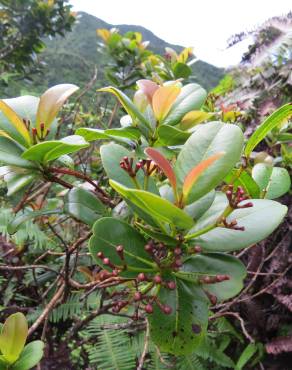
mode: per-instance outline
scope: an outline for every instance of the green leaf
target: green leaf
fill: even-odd
[[[157,131],[159,140],[158,144],[168,146],[181,145],[185,143],[187,139],[191,136],[191,133],[186,132],[178,129],[169,125],[163,125],[159,127]]]
[[[216,227],[210,231],[195,238],[197,244],[202,246],[203,250],[214,251],[232,251],[247,247],[264,239],[272,233],[279,225],[287,212],[287,207],[275,201],[264,199],[253,199],[240,203],[253,202],[253,207],[242,209],[235,209],[227,218],[227,223],[236,220],[239,226],[243,226],[245,229],[244,231],[236,230],[220,227]],[[191,234],[199,230],[207,225],[212,225],[224,210],[223,203],[215,200],[214,205],[203,216],[202,222],[198,221],[198,224],[188,233]]]
[[[121,91],[114,87],[109,86],[111,87],[102,88],[97,91],[105,92],[109,92],[116,96],[126,111],[131,117],[133,122],[139,121],[147,131],[150,130],[151,132],[151,125],[150,123],[127,96]]]
[[[168,246],[172,246],[173,247],[177,246],[178,242],[177,239],[173,238],[170,236],[154,230],[153,229],[143,225],[144,224],[140,224],[136,223],[136,225],[140,230],[151,238],[164,243]]]
[[[19,167],[31,169],[35,169],[36,167],[34,163],[28,161],[21,158],[23,151],[16,143],[9,139],[5,137],[0,137],[0,161],[6,164]]]
[[[180,270],[177,274],[181,277],[185,275],[187,279],[190,279],[196,282],[199,276],[205,275],[212,276],[220,274],[226,274],[230,276],[230,280],[225,281],[213,284],[205,284],[204,289],[215,295],[220,300],[226,300],[231,298],[238,294],[243,287],[243,280],[246,275],[246,269],[242,262],[238,258],[221,253],[207,253],[205,254],[198,254],[187,259]]]
[[[40,216],[47,215],[55,214],[61,212],[58,210],[39,210],[41,211],[26,212],[28,213],[21,214],[16,216],[7,226],[7,230],[10,235],[15,234],[19,229],[23,223]]]
[[[64,208],[65,212],[69,214],[73,217],[91,226],[92,226],[95,221],[105,214],[106,209],[99,199],[93,194],[91,192],[81,188],[72,188],[68,193],[65,200],[65,204]]]
[[[8,191],[6,196],[11,196],[13,195],[30,184],[36,179],[37,175],[35,172],[30,173],[26,171],[22,173],[18,171],[12,171],[14,172],[10,172],[4,176],[4,181],[6,182]]]
[[[137,128],[133,127],[124,127],[120,128],[110,129],[105,130],[89,128],[80,128],[76,130],[75,134],[78,135],[82,136],[86,141],[103,140],[105,139],[110,140],[118,138],[130,139],[131,140],[136,141],[141,137],[141,133],[140,132]]]
[[[245,170],[238,169],[234,169],[225,177],[224,181],[228,184],[232,183],[236,189],[239,185],[240,186],[245,190],[247,194],[249,194],[251,198],[259,198],[260,194],[260,190],[258,185],[254,180],[250,174]]]
[[[292,115],[292,102],[284,105],[274,112],[267,118],[264,121],[255,131],[249,139],[245,148],[244,153],[246,157],[249,157],[254,148],[258,145],[259,142],[263,140],[270,131],[274,128],[280,125],[285,121],[289,119]]]
[[[169,352],[176,355],[183,355],[191,353],[199,344],[206,333],[208,322],[208,302],[204,293],[201,288],[191,283],[174,278],[176,285],[176,290],[171,290],[161,287],[158,296],[159,301],[163,304],[169,305],[172,309],[171,315],[165,315],[155,303],[153,314],[148,315],[150,326],[150,331],[151,337],[155,344],[159,347],[161,351]]]
[[[178,62],[173,66],[173,72],[175,76],[175,78],[187,78],[192,74],[192,70],[187,64]]]
[[[187,229],[192,227],[193,221],[191,217],[185,213],[185,212],[168,201],[156,195],[146,191],[127,188],[116,182],[111,180],[110,185],[119,193],[151,216],[157,219],[157,220],[166,222],[176,226],[183,229]]]
[[[100,129],[88,128],[78,128],[75,132],[75,134],[81,136],[88,142],[96,140],[109,139],[110,139],[110,136],[105,133],[105,130]]]
[[[274,199],[279,197],[283,195],[288,192],[291,186],[291,180],[288,171],[284,168],[276,167],[272,167],[263,163],[259,163],[254,166],[252,172],[252,176],[253,178],[259,186],[264,198],[270,199]]]
[[[186,213],[190,215],[193,219],[197,220],[198,219],[209,209],[213,202],[215,198],[215,194],[216,194],[214,190],[212,190],[212,191],[208,193],[201,198],[185,207],[184,210]]]
[[[101,158],[104,169],[106,173],[109,178],[118,182],[126,186],[131,188],[135,186],[131,178],[120,166],[120,162],[124,157],[133,158],[133,167],[138,162],[138,158],[136,157],[135,153],[128,150],[122,146],[114,143],[110,143],[101,146],[100,151]],[[140,170],[137,174],[136,177],[140,187],[143,187],[144,179],[144,172]],[[155,193],[158,193],[154,181],[150,177],[149,182],[149,190]]]
[[[141,137],[141,133],[138,128],[132,127],[121,127],[123,128],[108,129],[104,132],[112,137],[119,137],[128,139],[136,141]]]
[[[13,365],[12,370],[28,370],[32,368],[38,364],[42,358],[43,356],[44,344],[41,340],[37,340],[32,342],[31,342],[25,346],[19,358]]]
[[[0,338],[0,351],[4,356],[6,361],[11,364],[15,362],[19,357],[24,347],[28,333],[28,327],[27,322],[25,317],[22,313],[18,312],[9,316],[4,323],[1,333]]]
[[[220,152],[225,152],[224,156],[214,163],[201,175],[196,183],[192,188],[188,197],[188,202],[191,203],[198,199],[216,187],[224,178],[234,166],[239,161],[243,144],[243,135],[241,130],[236,125],[224,124],[220,122],[209,122],[199,127],[186,142],[177,158],[175,169],[178,181],[181,187],[186,177],[191,170],[201,162],[211,156]]]
[[[80,150],[89,146],[89,143],[86,142],[83,137],[76,135],[71,135],[73,136],[68,136],[60,140],[48,141],[36,144],[28,149],[22,154],[22,158],[43,163],[49,162],[54,160],[63,155],[72,153]]]
[[[116,247],[120,245],[124,246],[124,251],[125,261],[128,267],[129,268],[122,273],[123,276],[136,276],[141,270],[146,271],[153,271],[153,265],[144,249],[146,242],[142,235],[131,226],[121,220],[109,217],[105,217],[96,221],[92,230],[94,235],[90,238],[89,245],[89,249],[92,256],[96,262],[98,264],[105,269],[109,269],[108,266],[103,265],[102,260],[97,257],[97,252],[103,252],[104,256],[110,259],[111,262],[116,265],[122,267],[124,262],[119,257],[116,251]]]
[[[169,125],[173,126],[179,123],[186,113],[190,112],[188,111],[199,109],[205,101],[207,94],[205,90],[199,85],[194,83],[192,83],[187,85],[182,88],[181,92],[174,103],[169,113],[166,118],[162,122],[162,124]]]
[[[247,363],[253,356],[257,351],[257,344],[251,343],[245,348],[236,364],[235,369],[236,370],[242,370]]]

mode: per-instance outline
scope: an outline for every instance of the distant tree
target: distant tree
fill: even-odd
[[[75,20],[74,14],[71,11],[71,6],[67,4],[68,0],[0,0],[0,82],[6,81],[13,76],[22,76],[30,72],[37,66],[37,55],[46,47],[42,39],[49,36],[64,35],[66,31],[70,31]]]

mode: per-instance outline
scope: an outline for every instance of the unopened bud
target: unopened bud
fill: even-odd
[[[155,284],[161,284],[162,280],[160,275],[156,275],[153,280]]]
[[[162,308],[163,312],[168,315],[171,314],[172,310],[173,309],[169,306],[168,305],[164,305]]]
[[[145,307],[145,312],[148,314],[152,314],[153,312],[153,306],[151,304],[147,304]]]
[[[171,281],[167,282],[167,287],[171,290],[177,289],[176,288],[176,283],[174,281]]]
[[[135,301],[140,301],[142,299],[142,295],[141,292],[135,292],[134,297],[133,297]]]

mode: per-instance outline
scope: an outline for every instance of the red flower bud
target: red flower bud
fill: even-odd
[[[148,314],[152,314],[153,312],[153,306],[151,304],[147,304],[145,307],[145,312]]]

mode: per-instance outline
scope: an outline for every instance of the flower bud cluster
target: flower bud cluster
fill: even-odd
[[[127,172],[130,177],[135,177],[140,169],[142,169],[145,175],[146,176],[150,176],[157,168],[157,167],[152,160],[146,159],[148,160],[139,160],[134,166],[134,159],[126,156],[120,161],[120,166],[123,170]]]
[[[229,204],[230,208],[237,209],[248,208],[253,206],[253,203],[251,202],[246,203],[241,205],[240,203],[245,200],[249,199],[249,197],[241,186],[238,186],[236,190],[235,190],[233,185],[229,185],[226,194]]]

